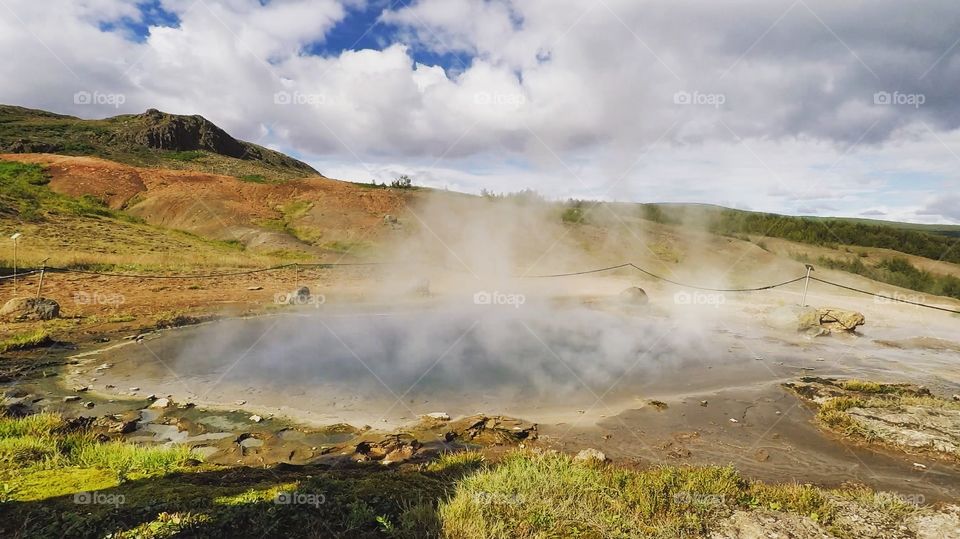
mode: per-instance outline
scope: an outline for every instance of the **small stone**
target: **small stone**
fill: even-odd
[[[136,392],[140,390],[140,388],[138,387],[130,387],[129,390],[131,392]]]
[[[237,400],[236,402],[235,400],[235,405],[240,406],[247,404],[245,400]]]
[[[955,401],[960,402],[960,394],[955,394],[952,396],[952,400]]]
[[[251,286],[246,288],[248,289],[246,290],[253,291],[263,290],[263,286]]]
[[[264,420],[263,419],[261,416],[257,415],[254,415],[250,416],[249,420],[254,422],[257,423],[258,423]]]
[[[92,402],[85,402],[83,405],[84,407],[89,409],[94,407],[96,403]]]
[[[926,469],[927,467],[926,465],[919,463],[912,463],[913,467],[920,469]]]
[[[424,415],[423,417],[442,421],[449,421],[450,417],[447,413],[443,412],[433,412]]]
[[[146,399],[150,401],[155,401],[159,398],[154,394],[152,394],[146,397]]]
[[[153,401],[149,406],[149,408],[156,409],[161,409],[169,407],[171,403],[169,399],[165,398],[160,398]]]
[[[607,459],[604,453],[596,449],[590,448],[581,450],[575,457],[575,460],[580,461],[592,461],[605,462]]]
[[[82,398],[79,396],[74,396],[76,395],[72,396],[67,396],[63,398],[63,402],[71,402],[78,401]]]
[[[700,406],[702,407],[706,407],[708,405],[708,401],[706,400],[701,400],[700,402]]]
[[[732,423],[739,423],[739,421],[738,420],[734,418],[730,418],[729,421]]]

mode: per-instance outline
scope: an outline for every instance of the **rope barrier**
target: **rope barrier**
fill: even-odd
[[[653,273],[632,263],[625,263],[619,265],[596,269],[574,272],[544,275],[526,276],[521,276],[521,278],[550,278],[582,275],[610,271],[630,267],[635,269],[653,278],[667,282],[682,287],[714,292],[749,292],[766,290],[788,285],[802,280],[806,277],[802,276],[784,282],[753,288],[721,289],[705,287],[683,283],[669,279]]]
[[[69,273],[125,278],[150,279],[204,279],[248,275],[290,268],[315,268],[356,267],[390,265],[390,262],[359,262],[355,263],[294,263],[242,271],[203,274],[163,275],[132,274],[52,267],[45,268],[46,272]],[[626,268],[632,268],[652,278],[685,288],[714,292],[728,292],[733,293],[763,291],[781,287],[804,280],[807,276],[802,276],[782,282],[754,288],[710,288],[680,282],[658,275],[632,263],[629,262],[617,265],[581,271],[539,275],[524,275],[517,277],[536,279],[576,276],[606,272]],[[903,303],[960,315],[960,310],[951,309],[884,295],[836,283],[819,278],[810,276],[810,280],[855,292],[895,302]],[[16,274],[18,278],[40,273],[39,268]],[[0,276],[0,281],[14,278],[14,275]]]
[[[821,283],[856,292],[896,302],[904,303],[955,314],[960,314],[960,310],[955,310],[937,306],[921,303],[899,298],[888,296],[867,291],[844,285],[828,281],[815,277],[810,276],[810,279]]]
[[[37,273],[39,273],[39,270],[31,270],[24,272],[18,272],[16,275],[12,274],[4,276],[0,276],[0,280],[13,279],[14,277],[19,278]]]

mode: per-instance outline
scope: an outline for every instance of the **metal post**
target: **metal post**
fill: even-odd
[[[42,289],[43,283],[45,270],[45,266],[48,259],[44,259],[41,266],[40,275],[37,292],[36,297],[38,300],[41,296]]]
[[[806,264],[806,273],[805,284],[801,304],[802,308],[806,306],[806,300],[810,279],[810,272],[814,271],[814,267],[810,264]]]

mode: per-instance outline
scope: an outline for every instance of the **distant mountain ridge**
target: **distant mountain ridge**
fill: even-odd
[[[160,166],[168,168],[187,168],[209,172],[261,178],[265,180],[284,180],[321,174],[308,164],[276,151],[236,139],[201,115],[176,115],[150,109],[141,114],[115,116],[99,120],[89,120],[16,106],[0,105],[0,153],[49,153],[101,157],[137,166]]]

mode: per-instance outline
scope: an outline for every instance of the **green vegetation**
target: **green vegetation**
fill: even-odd
[[[891,249],[905,253],[937,260],[960,263],[960,250],[952,249],[956,240],[947,236],[891,226],[871,225],[837,219],[817,219],[723,209],[717,211],[711,228],[713,232],[726,235],[741,234],[761,235],[780,238],[803,243],[828,246],[838,244]]]
[[[190,162],[195,161],[204,157],[205,153],[201,151],[192,150],[194,151],[170,151],[166,156],[166,158],[183,162]]]
[[[43,413],[22,418],[0,417],[0,473],[5,481],[11,481],[14,488],[26,486],[20,480],[31,477],[31,472],[47,471],[78,467],[112,471],[120,482],[127,478],[171,471],[186,465],[194,456],[185,448],[148,447],[118,442],[100,442],[91,434],[81,429],[74,429],[58,415]],[[31,499],[43,492],[20,488],[21,495]]]
[[[216,126],[199,116],[175,116],[154,111],[136,115],[124,115],[98,120],[89,120],[19,107],[0,105],[0,152],[35,152],[98,157],[134,166],[195,170],[238,177],[256,175],[287,180],[317,175],[309,165],[282,154],[254,144],[235,140]],[[179,146],[170,149],[171,142]]]
[[[378,464],[329,468],[285,466],[272,469],[202,465],[184,448],[148,447],[119,442],[99,443],[90,431],[74,426],[53,414],[39,414],[23,418],[0,418],[0,504],[5,517],[0,522],[0,535],[43,537],[82,536],[144,537],[300,536],[413,538],[445,536],[454,538],[613,537],[702,536],[732,511],[759,508],[805,516],[834,529],[837,510],[835,500],[842,499],[873,507],[888,507],[906,516],[913,507],[862,488],[828,491],[807,485],[767,485],[745,479],[731,467],[659,467],[638,471],[596,462],[580,462],[556,452],[516,451],[506,454],[501,462],[489,462],[478,452],[445,453],[424,466],[386,467]]]
[[[123,214],[110,210],[102,202],[91,196],[75,198],[55,193],[48,188],[49,179],[39,165],[0,161],[0,216],[6,211],[12,211],[19,219],[29,222],[41,221],[47,216],[53,214],[80,216],[107,217],[130,219]]]
[[[561,214],[561,218],[562,222],[570,224],[583,224],[586,220],[585,210],[584,208],[585,204],[583,201],[575,200],[570,200],[565,206]]]
[[[951,275],[938,275],[917,268],[904,258],[898,257],[883,260],[874,265],[869,265],[863,262],[862,257],[858,257],[850,259],[839,259],[820,256],[816,262],[818,265],[861,275],[877,281],[930,294],[956,298],[960,300],[960,279]]]
[[[52,342],[50,335],[45,329],[40,328],[28,332],[16,334],[0,341],[0,353],[15,350],[19,350],[47,345]]]
[[[395,188],[405,189],[409,189],[413,187],[412,179],[406,175],[402,175],[392,182],[391,181],[390,187]]]

